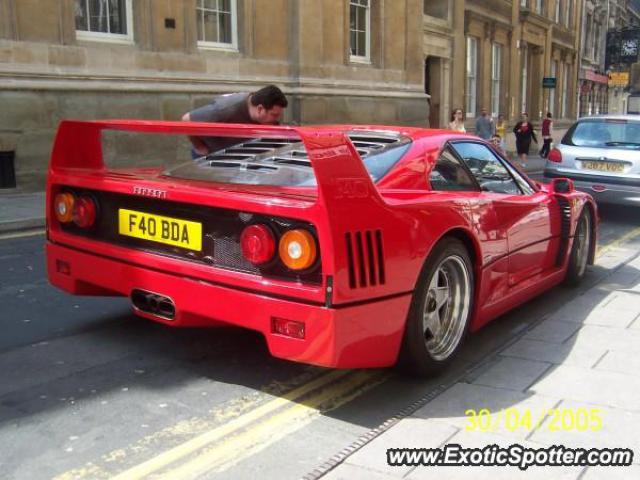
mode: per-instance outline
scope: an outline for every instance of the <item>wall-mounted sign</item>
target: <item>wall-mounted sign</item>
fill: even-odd
[[[542,84],[543,88],[556,88],[557,79],[554,77],[544,77],[543,80]]]
[[[609,80],[607,75],[599,74],[591,70],[586,70],[585,75],[585,79],[596,83],[608,84],[608,80]]]
[[[609,74],[609,81],[607,85],[615,87],[627,87],[629,84],[629,72],[613,72]]]

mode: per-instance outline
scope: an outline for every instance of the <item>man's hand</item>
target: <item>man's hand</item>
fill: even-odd
[[[200,137],[192,136],[188,136],[189,139],[193,146],[194,151],[200,155],[207,155],[211,152],[208,147],[202,140]],[[190,113],[185,113],[182,118],[183,121],[191,121]]]

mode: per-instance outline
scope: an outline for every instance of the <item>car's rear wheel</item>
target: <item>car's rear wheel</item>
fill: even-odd
[[[414,292],[411,306],[407,320],[401,355],[401,365],[412,372],[426,376],[437,374],[447,366],[456,355],[467,332],[473,307],[474,287],[473,267],[468,251],[462,242],[455,238],[447,238],[437,244],[427,260],[421,274]]]
[[[591,216],[587,207],[585,207],[578,220],[578,221],[571,251],[565,281],[567,285],[573,286],[577,286],[585,276],[592,241]]]

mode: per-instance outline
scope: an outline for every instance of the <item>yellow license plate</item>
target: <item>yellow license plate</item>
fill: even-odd
[[[624,166],[622,163],[604,162],[582,161],[582,166],[586,169],[607,172],[621,172],[624,170]]]
[[[124,209],[119,209],[118,214],[119,233],[123,235],[165,244],[176,246],[195,251],[202,251],[202,225],[198,222],[189,221],[142,212]]]

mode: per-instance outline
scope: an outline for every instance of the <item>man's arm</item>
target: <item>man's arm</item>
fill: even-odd
[[[190,136],[189,135],[189,139],[193,146],[195,152],[201,155],[206,155],[210,153],[208,146],[204,143],[200,137]],[[191,121],[190,112],[184,114],[182,118],[183,121]]]

